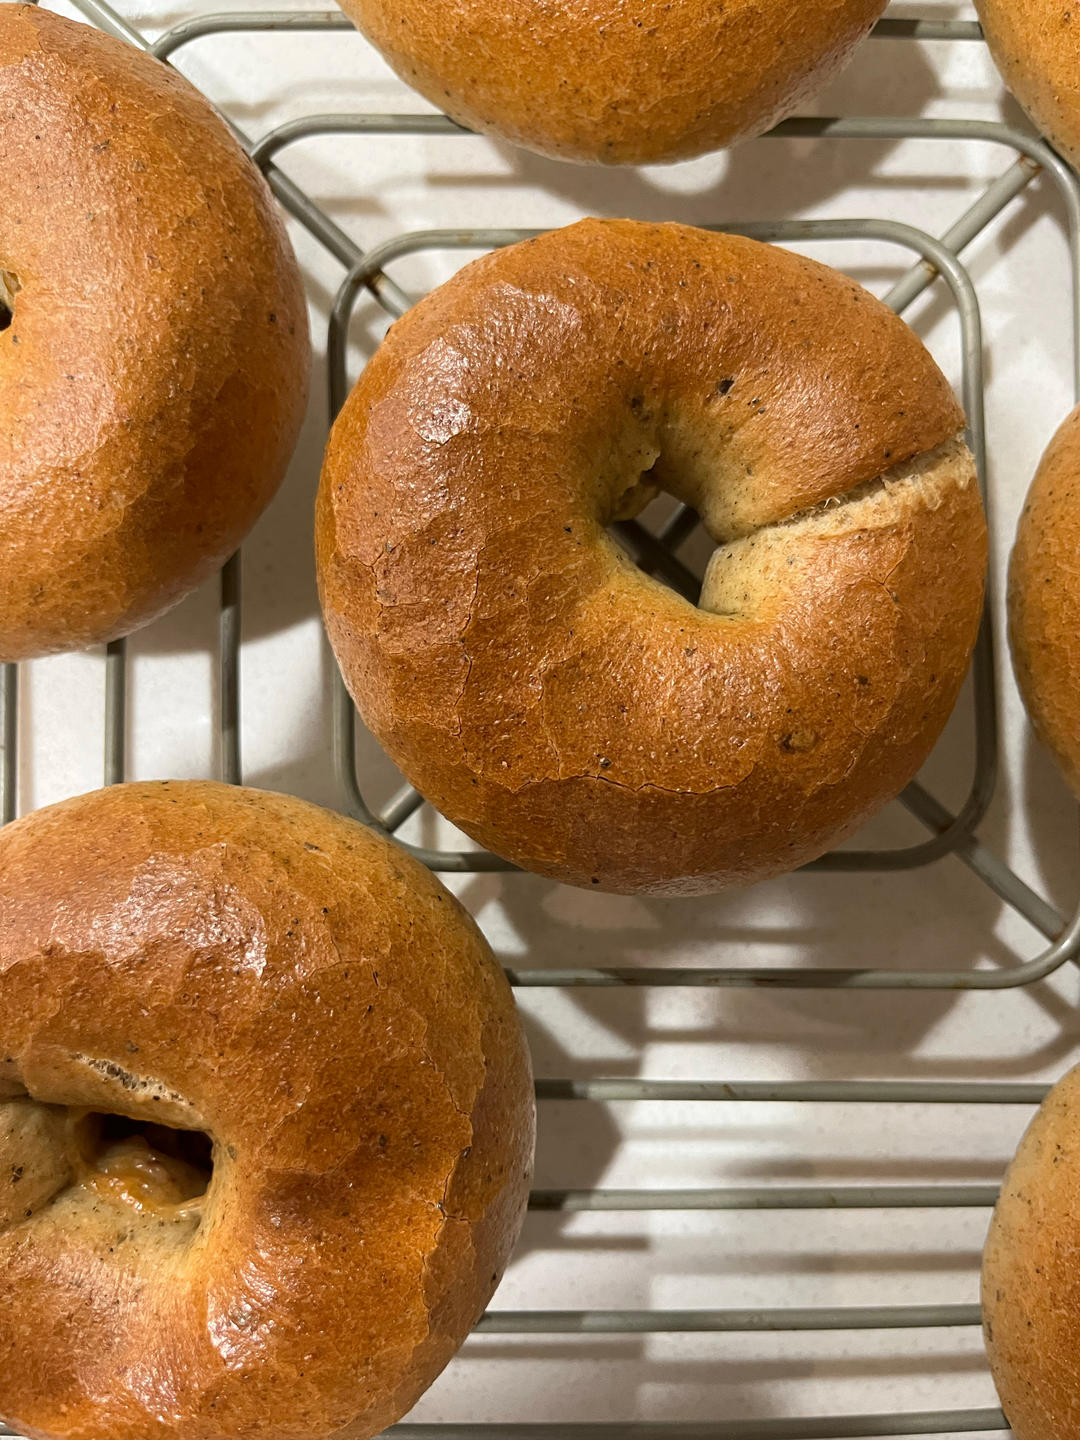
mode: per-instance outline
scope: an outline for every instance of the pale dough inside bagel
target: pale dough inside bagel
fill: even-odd
[[[599,518],[602,525],[639,516],[663,490],[698,512],[704,528],[717,547],[710,559],[697,601],[698,609],[719,616],[748,618],[777,605],[804,559],[811,560],[820,541],[840,535],[895,527],[924,509],[937,510],[949,491],[968,488],[973,478],[972,457],[962,434],[815,505],[775,518],[755,517],[755,467],[745,459],[734,435],[723,445],[691,428],[667,425],[661,437],[631,438],[626,453],[614,461],[614,468],[626,467],[634,478],[610,485],[611,465],[600,467]]]
[[[972,458],[962,436],[958,436],[856,488],[784,519],[762,526],[750,534],[719,545],[710,559],[697,605],[707,612],[732,616],[753,614],[777,599],[808,552],[823,538],[895,526],[923,509],[937,510],[950,491],[971,484]]]
[[[81,1054],[49,1058],[32,1094],[21,1082],[12,1064],[5,1065],[0,1098],[0,1232],[47,1209],[49,1224],[74,1226],[95,1248],[114,1254],[118,1245],[165,1246],[171,1250],[188,1245],[198,1229],[210,1194],[215,1165],[213,1141],[196,1126],[194,1109],[180,1096],[157,1082]],[[102,1082],[121,1091],[120,1108],[97,1109],[102,1102]],[[161,1121],[165,1116],[187,1120],[182,1129]],[[79,1084],[80,1070],[86,1077],[85,1087]]]

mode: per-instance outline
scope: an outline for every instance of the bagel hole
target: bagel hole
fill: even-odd
[[[15,304],[15,296],[21,287],[17,277],[10,272],[0,269],[0,332],[5,330],[12,324]]]
[[[653,473],[659,463],[659,458],[622,496],[616,515],[606,526],[609,536],[642,573],[697,605],[702,584],[699,571],[703,572],[715,545],[702,530],[698,515],[664,487]]]
[[[110,1187],[119,1197],[143,1209],[190,1205],[207,1194],[213,1174],[213,1143],[209,1135],[201,1131],[176,1129],[156,1122],[144,1121],[113,1113],[88,1112],[79,1117],[77,1133],[79,1153],[93,1183]]]

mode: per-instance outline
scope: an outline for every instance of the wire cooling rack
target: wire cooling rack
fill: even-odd
[[[510,977],[518,987],[622,987],[626,986],[846,988],[864,990],[1001,990],[1031,985],[1080,955],[1080,906],[1067,918],[979,840],[978,831],[992,797],[998,765],[994,635],[987,615],[978,638],[972,692],[972,774],[966,800],[954,813],[919,782],[908,787],[900,801],[928,832],[921,842],[902,849],[833,852],[806,868],[817,871],[894,872],[933,864],[951,854],[1048,941],[1042,952],[999,968],[948,972],[873,968],[619,968],[517,969]],[[1080,187],[1070,168],[1045,144],[1007,125],[979,120],[850,118],[788,120],[771,135],[839,142],[876,139],[975,140],[1003,149],[1009,163],[941,237],[892,219],[745,223],[730,219],[716,227],[779,243],[873,240],[898,247],[910,257],[910,267],[884,298],[901,313],[940,278],[955,309],[962,337],[962,391],[985,499],[986,458],[980,302],[961,253],[1040,174],[1057,186],[1068,217],[1075,374],[1080,385]],[[366,253],[277,166],[285,148],[327,134],[468,135],[445,116],[426,114],[317,114],[286,123],[255,142],[239,135],[283,205],[341,265],[343,274],[328,326],[331,419],[346,396],[348,328],[359,296],[366,291],[392,317],[413,303],[393,276],[398,261],[424,251],[476,251],[509,244],[533,232],[518,229],[428,230],[400,235]],[[739,1421],[398,1425],[400,1440],[802,1440],[1006,1431],[1006,1420],[995,1408]],[[793,1309],[502,1311],[485,1316],[478,1329],[489,1334],[546,1335],[895,1330],[978,1326],[977,1304]],[[1035,1106],[1046,1092],[1043,1085],[1019,1083],[665,1081],[637,1079],[538,1080],[539,1101],[774,1103]],[[551,1189],[534,1191],[529,1207],[538,1211],[825,1210],[977,1209],[993,1206],[995,1184],[934,1185],[768,1186],[683,1189]],[[102,0],[72,0],[93,24],[165,60],[196,39],[237,31],[352,31],[340,13],[269,11],[198,16],[149,41]],[[239,665],[241,578],[239,555],[222,571],[219,620],[220,779],[241,781]],[[354,709],[336,674],[332,740],[342,810],[392,836],[424,802],[408,786],[379,814],[368,807],[356,765]],[[622,539],[639,564],[695,600],[700,582],[679,557],[698,520],[682,507],[655,533],[634,522],[622,526]],[[104,782],[124,779],[128,700],[124,641],[115,642],[105,654]],[[19,763],[18,666],[0,672],[0,820],[16,814]],[[980,42],[982,30],[973,22],[888,19],[876,26],[877,38]],[[513,869],[496,856],[473,850],[438,850],[405,846],[436,871],[464,873]]]

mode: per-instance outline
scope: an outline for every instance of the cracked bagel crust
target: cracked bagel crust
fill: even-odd
[[[527,0],[463,0],[434,5],[428,0],[341,0],[342,7],[406,82],[463,125],[501,136],[540,153],[580,162],[639,164],[684,159],[762,133],[820,89],[840,68],[886,7],[886,0],[684,0]]]
[[[1009,89],[1037,127],[1075,165],[1080,164],[1080,31],[1073,6],[1060,0],[973,0],[991,53]]]
[[[921,764],[951,710],[973,646],[982,600],[987,537],[970,454],[957,436],[964,419],[946,381],[914,334],[879,302],[842,275],[772,246],[677,226],[591,220],[472,263],[395,324],[346,403],[331,435],[317,505],[317,552],[324,616],[342,671],[368,726],[419,790],[470,836],[522,866],[569,883],[626,892],[695,893],[758,880],[820,855],[901,789]],[[696,508],[718,546],[698,608],[641,573],[609,539],[606,523],[640,509],[661,486]]]
[[[1079,406],[1068,415],[1046,449],[1029,490],[1019,522],[1009,573],[1008,606],[1010,643],[1017,680],[1035,732],[1053,754],[1073,792],[1080,795],[1080,572],[1077,559],[1080,554],[1080,410]]]
[[[0,831],[0,1414],[22,1435],[70,1440],[250,1440],[365,1440],[399,1418],[440,1371],[483,1311],[508,1259],[525,1211],[533,1147],[534,1111],[529,1058],[507,982],[472,919],[427,871],[391,843],[339,816],[285,796],[196,782],[121,785],[41,810]],[[74,1181],[62,1124],[69,1105],[209,1132],[215,1168],[196,1229],[189,1208],[144,1214]]]
[[[179,73],[127,44],[37,6],[0,3],[0,270],[12,320],[0,333],[0,660],[10,661],[107,642],[148,623],[221,567],[272,498],[287,468],[305,411],[310,358],[305,300],[297,263],[267,184],[205,99]]]
[[[1034,1117],[1005,1176],[983,1252],[982,1299],[984,1337],[994,1381],[1014,1440],[1074,1440],[1080,1432],[1080,1272],[1076,1259],[1076,1237],[1080,1229],[1080,1068],[1072,1070],[1053,1088]]]

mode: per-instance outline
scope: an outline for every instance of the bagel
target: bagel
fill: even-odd
[[[274,495],[292,453],[306,405],[309,359],[306,307],[298,268],[267,185],[208,103],[179,74],[131,46],[33,5],[0,3],[0,536],[0,660],[13,661],[114,640],[157,617],[222,565]]]
[[[1080,163],[1080,40],[1070,6],[1058,0],[975,0],[975,6],[993,57],[1010,91],[1038,128],[1075,165]]]
[[[652,0],[555,3],[551,0],[460,0],[436,6],[425,0],[339,0],[346,13],[406,82],[461,124],[554,157],[581,162],[637,164],[682,160],[763,133],[831,79],[884,10],[887,0],[723,0]]]
[[[1080,795],[1080,575],[1076,562],[1080,547],[1080,410],[1078,406],[1064,421],[1045,452],[1032,483],[1020,519],[1009,571],[1008,606],[1010,642],[1017,680],[1035,732],[1052,753],[1074,792]]]
[[[397,322],[354,389],[332,430],[317,501],[317,558],[324,618],[342,673],[366,723],[410,781],[465,833],[521,866],[568,883],[625,892],[694,893],[765,878],[820,855],[901,789],[923,762],[953,705],[977,634],[987,537],[960,409],[939,369],[911,331],[871,295],[838,273],[770,245],[673,225],[590,220],[478,259]],[[697,607],[636,569],[604,527],[639,512],[659,488],[695,507],[716,546]]]
[[[0,1414],[20,1435],[59,1440],[241,1440],[364,1440],[398,1418],[438,1374],[479,1316],[500,1277],[523,1218],[532,1155],[533,1103],[529,1059],[507,983],[474,923],[435,879],[395,845],[338,816],[281,795],[198,782],[123,785],[48,807],[0,831]]]
[[[1010,1166],[989,1229],[982,1265],[982,1299],[984,1335],[993,1376],[1014,1440],[1074,1440],[1080,1430],[1080,1394],[1077,1356],[1080,1349],[1080,1268],[1076,1263],[1075,1240],[1080,1222],[1080,1070],[1075,1068],[1053,1088],[1030,1125]]]

